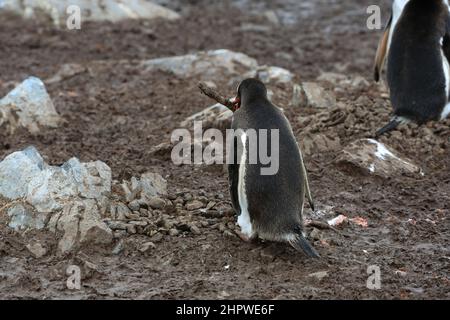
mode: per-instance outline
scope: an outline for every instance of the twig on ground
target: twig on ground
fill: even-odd
[[[318,229],[327,230],[332,230],[338,233],[340,232],[335,228],[329,225],[328,223],[316,220],[310,220],[305,223],[305,226],[310,227],[314,227]]]
[[[234,109],[233,102],[226,98],[215,90],[203,82],[199,82],[199,87],[203,94],[204,94],[219,103],[223,105],[229,109],[234,112]]]

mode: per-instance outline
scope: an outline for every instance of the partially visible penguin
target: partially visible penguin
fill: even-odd
[[[375,79],[378,83],[387,54],[387,79],[391,100],[394,110],[394,116],[388,124],[377,132],[377,137],[394,129],[401,123],[414,122],[420,125],[435,120],[444,120],[450,113],[449,95],[450,91],[450,69],[449,65],[450,53],[450,22],[449,5],[447,0],[394,0],[391,15],[378,48],[375,65]]]
[[[232,123],[232,128],[236,133],[233,143],[235,161],[228,165],[231,198],[234,209],[238,216],[238,224],[241,230],[241,238],[248,240],[258,238],[269,241],[286,242],[299,251],[303,251],[307,256],[316,258],[320,256],[305,238],[303,232],[302,216],[305,194],[314,210],[306,171],[301,152],[298,146],[289,122],[280,109],[275,106],[269,101],[265,85],[257,79],[247,79],[240,84],[235,102],[235,111]],[[277,173],[266,175],[260,170],[265,167],[259,159],[252,164],[249,160],[252,156],[248,150],[252,150],[250,135],[250,131],[258,133],[265,129],[269,133],[266,139],[269,152],[273,154],[275,149],[271,142],[271,129],[277,129],[279,136],[277,143],[279,156]]]

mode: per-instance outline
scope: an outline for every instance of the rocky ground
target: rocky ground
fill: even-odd
[[[420,127],[407,125],[375,142],[372,134],[388,120],[391,109],[385,87],[372,83],[371,69],[379,33],[366,29],[366,1],[204,1],[162,1],[157,2],[180,13],[180,19],[85,23],[80,31],[65,31],[34,20],[3,15],[0,31],[0,98],[5,96],[31,75],[42,79],[46,89],[38,98],[46,104],[50,122],[19,112],[0,113],[0,178],[0,245],[0,298],[163,299],[187,298],[206,299],[384,299],[450,299],[450,235],[449,120]],[[213,104],[198,92],[198,80],[213,82],[222,92],[231,96],[240,78],[245,74],[266,77],[275,102],[284,110],[303,149],[318,212],[305,211],[306,224],[312,219],[337,224],[335,230],[313,226],[306,227],[310,239],[323,258],[313,262],[284,244],[243,243],[235,234],[236,227],[228,193],[227,173],[222,165],[175,165],[170,159],[172,130],[191,124],[186,119]],[[247,55],[227,64],[199,51],[224,49]],[[68,290],[66,270],[72,265],[81,267],[81,290]],[[366,287],[370,265],[381,269],[381,290],[372,290]],[[228,116],[212,114],[207,119],[211,127],[226,128]],[[187,55],[180,65],[193,68],[177,70],[176,63],[151,59]],[[0,112],[7,109],[15,99],[0,100]],[[384,15],[390,1],[382,1]],[[34,81],[21,87],[27,89]]]

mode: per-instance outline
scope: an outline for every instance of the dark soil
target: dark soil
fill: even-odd
[[[50,163],[59,165],[75,155],[83,161],[102,160],[111,166],[115,180],[127,179],[147,171],[160,172],[168,181],[170,193],[190,192],[194,195],[229,201],[227,176],[222,167],[176,166],[164,156],[150,154],[149,150],[160,143],[169,142],[171,132],[187,117],[212,103],[198,92],[197,79],[182,79],[163,72],[144,73],[133,62],[120,64],[118,60],[139,60],[190,53],[201,50],[225,48],[245,53],[257,59],[259,63],[284,67],[297,74],[304,81],[313,81],[324,71],[364,77],[370,82],[361,88],[346,88],[336,92],[340,106],[324,114],[312,109],[294,109],[282,93],[287,88],[274,88],[276,102],[283,106],[300,142],[307,135],[321,134],[339,138],[342,148],[359,138],[368,137],[388,120],[391,108],[384,89],[371,82],[371,69],[379,34],[365,28],[367,1],[350,0],[345,2],[317,1],[309,15],[298,15],[296,22],[274,26],[244,1],[236,1],[240,6],[233,6],[226,1],[190,1],[183,6],[171,5],[182,12],[183,18],[175,22],[162,21],[84,24],[81,31],[61,31],[12,17],[2,20],[0,31],[0,97],[4,95],[18,83],[31,75],[46,79],[54,75],[63,63],[86,63],[99,60],[107,61],[73,78],[47,86],[58,111],[67,122],[62,128],[44,130],[35,137],[22,130],[12,135],[0,131],[0,158],[34,144]],[[405,176],[382,179],[341,170],[334,162],[339,150],[308,153],[305,158],[310,175],[310,183],[319,211],[318,218],[327,219],[343,214],[349,217],[364,217],[369,223],[367,228],[352,224],[341,226],[338,233],[323,229],[313,242],[323,259],[317,261],[309,260],[285,245],[266,243],[245,243],[221,229],[218,225],[231,225],[235,218],[229,212],[222,217],[210,218],[199,234],[186,232],[174,237],[166,235],[147,253],[138,252],[137,247],[150,239],[139,234],[124,240],[124,251],[119,255],[111,255],[111,248],[90,248],[68,257],[60,257],[50,254],[40,259],[33,259],[25,247],[28,238],[0,228],[0,298],[163,299],[189,298],[200,299],[281,299],[450,299],[450,129],[448,120],[421,128],[409,125],[381,140],[424,168],[424,176]],[[72,292],[66,288],[66,268],[72,264],[83,266],[82,290]],[[381,290],[371,290],[366,287],[368,266],[377,265],[381,270]],[[269,26],[268,31],[240,31],[244,24]],[[224,93],[232,94],[234,88],[227,86],[227,79],[215,81]],[[327,276],[320,280],[309,274],[327,270]],[[283,0],[261,5],[282,9]],[[47,237],[42,240],[54,248],[54,239]],[[389,1],[382,1],[385,15]],[[341,121],[326,125],[340,116]],[[323,84],[332,90],[334,85]]]

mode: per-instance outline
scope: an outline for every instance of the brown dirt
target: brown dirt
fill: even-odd
[[[124,251],[119,255],[111,255],[111,248],[92,248],[64,258],[50,254],[35,260],[25,247],[30,238],[37,237],[52,251],[56,243],[52,236],[38,234],[16,234],[6,228],[0,228],[0,298],[127,299],[223,298],[370,299],[450,299],[450,228],[449,121],[420,128],[408,126],[382,140],[421,166],[425,172],[424,177],[404,176],[384,180],[341,170],[333,163],[338,151],[309,153],[306,158],[312,190],[323,219],[343,214],[349,217],[363,216],[370,224],[365,228],[352,224],[344,225],[338,233],[328,230],[320,231],[315,246],[323,257],[320,261],[311,261],[284,245],[264,243],[246,244],[222,229],[232,228],[233,215],[205,217],[198,213],[192,215],[201,225],[200,234],[186,232],[174,237],[166,235],[146,254],[136,250],[148,237],[139,234],[124,239]],[[244,24],[271,25],[266,19],[229,6],[223,1],[190,1],[179,22],[136,22],[85,24],[80,32],[60,31],[14,18],[4,19],[0,33],[0,96],[4,95],[27,76],[34,75],[44,79],[51,77],[63,63],[88,63],[95,60],[139,60],[211,49],[225,48],[250,54],[261,63],[286,67],[305,80],[314,81],[322,70],[370,78],[372,62],[379,34],[365,29],[365,1],[351,0],[336,6],[318,0],[317,11],[293,25],[276,27],[264,32],[253,31],[241,33],[239,27]],[[120,180],[148,171],[158,172],[167,178],[171,194],[187,192],[224,203],[225,212],[229,212],[227,176],[221,168],[175,166],[163,156],[149,155],[150,148],[168,140],[172,131],[188,116],[211,104],[196,88],[197,79],[181,79],[162,72],[144,73],[132,64],[107,63],[68,80],[50,85],[48,89],[58,111],[68,121],[64,127],[34,136],[22,131],[11,136],[0,131],[0,158],[34,144],[51,164],[60,164],[75,155],[84,161],[101,159],[112,168],[115,179]],[[342,147],[361,137],[368,137],[387,120],[390,110],[389,101],[381,97],[383,90],[373,84],[359,88],[345,88],[336,93],[341,105],[324,114],[314,110],[289,107],[286,87],[274,88],[277,103],[283,105],[300,141],[307,135],[321,134],[339,139]],[[73,292],[66,288],[66,267],[72,264],[82,266],[82,290]],[[367,267],[374,264],[381,268],[382,289],[377,291],[366,289]],[[233,87],[225,86],[226,79],[218,79],[216,84],[231,95]],[[307,276],[318,271],[328,271],[328,276],[321,280]],[[6,203],[0,199],[0,208]]]

